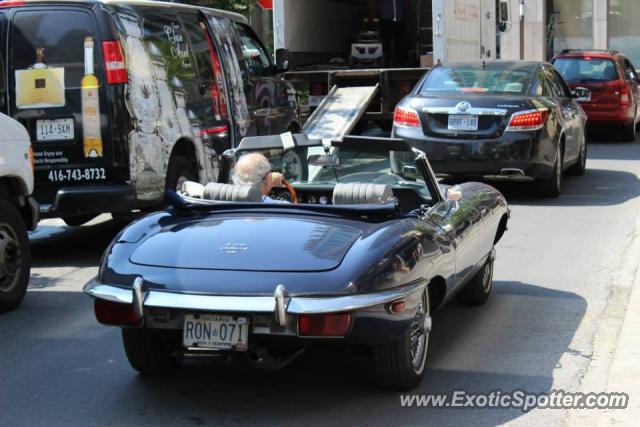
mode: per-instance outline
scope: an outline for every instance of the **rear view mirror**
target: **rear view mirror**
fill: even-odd
[[[579,101],[590,101],[591,97],[591,92],[588,88],[578,87],[572,91],[573,98]]]
[[[289,63],[290,57],[289,50],[281,48],[276,50],[275,54],[276,72],[284,72],[288,71],[289,67]]]
[[[308,161],[309,165],[317,166],[340,167],[340,160],[338,156],[334,155],[328,155],[325,154],[321,155],[313,155],[309,156]]]
[[[402,167],[402,175],[405,179],[413,181],[416,181],[418,176],[417,168],[413,166],[410,166],[406,165]]]
[[[497,28],[497,33],[502,34],[509,32],[511,28],[510,9],[510,4],[508,0],[500,0],[498,5]]]

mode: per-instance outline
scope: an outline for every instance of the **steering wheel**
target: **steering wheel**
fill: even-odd
[[[292,203],[297,204],[298,204],[298,199],[297,194],[295,190],[291,184],[285,179],[283,177],[282,181],[285,187],[289,193],[290,194]]]

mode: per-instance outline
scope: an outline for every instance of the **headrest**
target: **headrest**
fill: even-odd
[[[388,203],[394,200],[392,188],[388,185],[383,184],[361,183],[337,183],[333,192],[333,205],[351,205]]]
[[[200,198],[210,200],[232,202],[262,202],[262,197],[261,192],[256,186],[244,185],[236,185],[220,183],[209,183],[205,186],[196,182],[186,181],[181,186],[180,192],[189,197]]]

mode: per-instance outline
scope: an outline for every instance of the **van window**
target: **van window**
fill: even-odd
[[[271,62],[266,51],[251,29],[243,24],[236,24],[240,35],[244,56],[248,63],[252,73],[256,76],[268,76],[271,72]]]
[[[87,13],[75,10],[50,10],[43,11],[19,11],[14,15],[11,38],[11,70],[23,70],[31,68],[35,65],[63,70],[65,89],[73,89],[80,88],[81,81],[84,75],[84,41],[86,36],[93,36],[94,30],[94,24],[93,17]]]

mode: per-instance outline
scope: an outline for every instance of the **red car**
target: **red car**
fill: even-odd
[[[621,128],[625,140],[630,141],[635,140],[637,124],[640,120],[640,80],[632,63],[622,54],[616,51],[602,50],[564,50],[551,61],[567,82],[572,90],[583,88],[589,89],[591,93],[589,97],[581,100],[581,105],[587,114],[589,125],[614,125]]]

